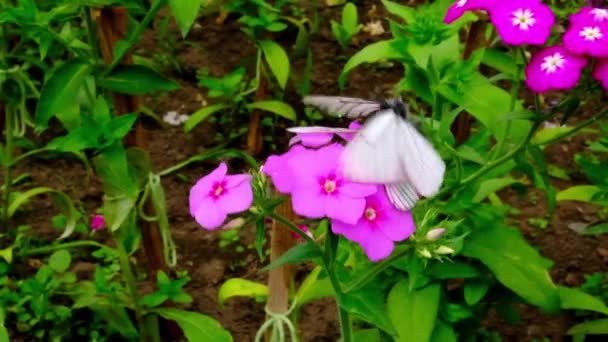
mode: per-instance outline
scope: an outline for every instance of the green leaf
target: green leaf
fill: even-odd
[[[259,43],[267,63],[275,77],[281,89],[285,89],[286,84],[289,76],[290,66],[289,59],[286,52],[280,45],[273,41],[265,40],[259,41]]]
[[[484,297],[488,290],[490,284],[488,280],[483,278],[479,278],[477,279],[467,280],[464,285],[464,289],[463,289],[465,301],[467,305],[472,306],[476,304]]]
[[[55,272],[60,273],[66,272],[71,263],[72,258],[70,252],[66,250],[58,250],[52,254],[49,258],[48,264]]]
[[[306,243],[299,244],[292,248],[275,260],[270,264],[262,269],[266,271],[287,264],[300,262],[312,260],[323,256],[322,252],[319,246],[313,243],[308,242]]]
[[[573,309],[594,311],[608,315],[608,308],[601,299],[595,297],[579,289],[575,288],[570,288],[562,286],[558,286],[558,290],[561,302],[562,309]]]
[[[94,159],[94,162],[97,174],[103,179],[106,195],[112,198],[118,196],[125,195],[132,199],[136,198],[138,191],[134,174],[129,169],[126,152],[121,143],[116,143],[102,150],[100,154]]]
[[[380,334],[380,330],[375,328],[370,328],[372,329],[354,330],[352,336],[352,341],[355,342],[379,342],[383,341]],[[337,342],[343,342],[342,338],[341,338],[337,340],[339,341]]]
[[[472,200],[474,203],[478,203],[485,199],[486,197],[495,192],[514,184],[522,183],[521,182],[511,177],[503,177],[501,178],[496,178],[483,181],[480,185],[475,195]]]
[[[531,128],[531,123],[523,120],[507,121],[502,119],[506,114],[523,110],[521,103],[517,102],[514,109],[510,111],[511,103],[511,96],[507,91],[491,83],[482,75],[476,72],[465,82],[463,82],[457,87],[443,83],[438,84],[437,90],[440,94],[455,104],[462,107],[487,127],[498,140],[508,139],[509,142],[516,144],[523,141]],[[506,126],[510,124],[509,134],[507,135]]]
[[[583,235],[600,235],[607,234],[608,232],[608,223],[601,223],[596,225],[588,227],[585,229],[579,234]]]
[[[570,335],[574,335],[583,334],[593,335],[608,334],[608,318],[600,319],[586,322],[576,325],[569,329],[567,333]]]
[[[246,108],[253,109],[258,109],[271,112],[290,120],[295,121],[296,119],[296,114],[293,108],[288,104],[284,102],[276,100],[266,100],[264,101],[259,101],[248,104]]]
[[[517,73],[518,69],[512,54],[501,51],[495,48],[487,48],[483,56],[482,63],[486,65],[491,67],[500,72],[508,75],[513,79]],[[523,81],[525,78],[525,73],[522,72],[519,79]]]
[[[340,306],[346,310],[351,314],[383,330],[389,334],[394,335],[398,332],[395,330],[396,326],[391,321],[385,308],[384,297],[382,291],[378,288],[367,287],[360,290],[347,293],[343,295],[340,301]]]
[[[81,110],[80,106],[76,103],[71,103],[71,104],[59,111],[55,113],[56,118],[60,121],[64,128],[71,131],[77,128],[81,125]]]
[[[444,323],[440,320],[438,320],[435,325],[430,341],[433,342],[457,342],[458,340],[454,330],[453,326]]]
[[[409,280],[405,279],[397,283],[391,290],[388,296],[387,303],[387,310],[392,321],[397,330],[398,336],[394,341],[421,342],[425,342],[430,340],[433,332],[437,315],[441,291],[441,287],[439,283],[433,283],[423,288],[410,290]]]
[[[397,16],[401,18],[404,22],[408,23],[412,23],[415,21],[416,13],[416,8],[399,4],[391,1],[385,0],[381,0],[384,6],[388,12]]]
[[[158,308],[153,311],[165,319],[173,320],[179,325],[187,339],[191,342],[207,341],[222,342],[229,342],[233,341],[232,337],[229,332],[222,327],[216,320],[208,316],[196,312],[192,312],[173,308]]]
[[[536,131],[534,135],[530,141],[531,144],[538,145],[542,145],[551,140],[562,135],[567,133],[575,127],[567,126],[560,126],[558,127],[549,127],[543,128],[537,131]]]
[[[224,104],[216,104],[212,105],[203,107],[191,115],[184,124],[184,128],[185,132],[189,132],[197,125],[208,117],[214,113],[223,109],[227,108],[228,106]]]
[[[377,62],[382,60],[397,59],[403,55],[394,47],[394,44],[399,43],[399,40],[384,40],[386,41],[381,41],[368,45],[353,55],[346,63],[339,77],[339,84],[340,88],[344,88],[347,76],[350,71],[361,64]]]
[[[592,203],[592,198],[602,190],[599,187],[594,185],[577,185],[563,190],[557,193],[556,198],[557,201],[576,201]]]
[[[265,284],[261,284],[256,282],[245,279],[239,278],[232,278],[224,282],[220,288],[218,294],[218,299],[220,306],[223,306],[225,301],[230,298],[239,296],[243,297],[260,298],[266,298],[268,295],[268,288]]]
[[[72,59],[58,67],[49,79],[45,82],[41,91],[40,96],[36,110],[35,119],[38,131],[44,131],[48,126],[48,121],[58,112],[63,110],[71,105],[74,100],[79,89],[84,83],[86,77],[90,74],[94,66],[80,59]]]
[[[354,4],[349,2],[344,7],[342,13],[342,27],[348,32],[349,36],[355,35],[360,27],[358,24],[358,17],[357,8]]]
[[[102,130],[106,138],[112,143],[116,141],[121,139],[128,134],[137,119],[137,114],[131,114],[121,115],[104,124]]]
[[[165,78],[152,69],[142,65],[119,65],[108,75],[99,81],[99,86],[106,89],[119,93],[135,95],[139,95],[161,90],[168,91],[174,90],[180,87],[179,83]]]
[[[182,37],[185,38],[196,18],[198,13],[201,6],[201,1],[181,0],[169,0],[169,4],[176,21],[181,33]]]
[[[440,262],[436,262],[427,269],[426,275],[439,279],[467,278],[476,278],[481,276],[482,272],[475,267],[469,264],[458,261],[454,261],[453,263]]]
[[[317,266],[308,275],[304,280],[298,289],[295,297],[299,306],[309,302],[322,298],[335,296],[335,292],[331,284],[329,277],[319,278],[322,268]]]
[[[495,226],[473,232],[463,246],[461,253],[466,256],[478,259],[490,269],[501,283],[532,304],[539,306],[548,312],[556,312],[559,308],[559,297],[556,286],[552,282],[547,270],[552,262],[542,257],[535,248],[528,244],[522,236],[519,230],[500,225]]]

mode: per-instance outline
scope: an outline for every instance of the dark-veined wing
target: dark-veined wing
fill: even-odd
[[[379,110],[381,106],[380,102],[376,101],[347,97],[317,95],[311,95],[303,98],[303,102],[304,104],[316,107],[330,115],[340,117],[346,117],[354,119],[366,117],[371,114]]]

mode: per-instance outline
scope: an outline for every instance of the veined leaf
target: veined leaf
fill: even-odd
[[[248,104],[246,108],[254,109],[258,109],[271,112],[278,115],[290,120],[295,121],[296,119],[296,114],[292,107],[288,104],[282,101],[274,100],[267,100],[263,101],[259,101]]]
[[[176,21],[181,33],[182,37],[185,38],[187,34],[195,20],[198,14],[201,5],[201,1],[181,0],[169,0],[169,4]]]
[[[273,41],[264,40],[259,43],[267,63],[274,75],[280,87],[283,89],[285,88],[289,75],[290,65],[289,59],[286,52],[280,45]]]
[[[223,109],[227,108],[227,105],[223,104],[213,104],[215,105],[206,106],[200,109],[191,115],[184,124],[184,128],[185,132],[189,132],[198,124],[214,113]]]
[[[387,309],[394,326],[397,330],[398,336],[394,341],[421,342],[426,342],[430,340],[433,332],[438,311],[441,288],[439,283],[433,283],[421,289],[410,289],[409,280],[405,279],[396,284],[392,289],[389,294],[387,302]]]
[[[256,298],[260,297],[265,298],[268,296],[268,288],[265,284],[261,284],[256,282],[245,279],[239,278],[232,278],[224,282],[220,288],[218,292],[218,299],[220,306],[223,306],[225,301],[230,298],[239,296],[242,297],[249,297]]]
[[[229,332],[222,327],[216,320],[208,316],[199,313],[172,308],[158,308],[154,310],[154,312],[166,319],[173,320],[179,325],[187,339],[191,342],[207,341],[222,342],[232,342],[233,340]]]
[[[162,76],[152,69],[142,65],[120,65],[113,70],[109,75],[99,81],[100,86],[114,92],[134,95],[138,95],[160,90],[171,91],[179,88],[180,86],[177,82],[168,79]]]
[[[339,84],[340,88],[344,88],[347,76],[350,71],[361,64],[376,62],[383,60],[398,59],[403,55],[393,45],[398,40],[384,40],[386,41],[381,41],[368,45],[353,55],[346,63],[339,77]]]

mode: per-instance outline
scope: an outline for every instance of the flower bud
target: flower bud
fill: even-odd
[[[446,229],[444,228],[436,228],[427,232],[426,236],[425,234],[425,239],[428,241],[435,241],[437,240],[445,233]]]
[[[436,255],[437,254],[445,255],[449,254],[453,254],[455,252],[454,249],[451,248],[447,246],[443,246],[443,245],[439,247],[435,250]]]
[[[428,251],[429,250],[425,248],[421,250],[420,249],[419,254],[423,257],[428,258],[432,258],[432,254]]]
[[[226,230],[231,229],[238,228],[244,225],[246,220],[240,217],[238,217],[236,218],[231,220],[227,223],[222,226],[221,229]]]
[[[93,216],[91,220],[91,229],[95,231],[98,230],[106,228],[106,223],[103,215],[97,214]]]

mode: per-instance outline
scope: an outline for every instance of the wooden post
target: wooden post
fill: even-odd
[[[486,45],[486,41],[485,36],[488,24],[486,18],[481,18],[477,21],[472,23],[468,33],[463,56],[464,60],[468,59],[473,52],[479,48]],[[459,145],[469,138],[473,119],[469,113],[463,112],[457,118],[453,124],[451,130],[455,138],[456,145]]]
[[[289,307],[289,291],[293,276],[293,265],[286,265],[269,270],[268,284],[269,296],[267,302],[267,309],[273,313],[284,313],[288,311]],[[270,261],[273,262],[290,249],[297,243],[296,239],[292,236],[291,230],[275,220],[272,221],[271,250]],[[297,219],[297,215],[292,211],[291,200],[287,200],[276,208],[276,213],[293,222]],[[266,339],[268,342],[270,334],[266,334]]]
[[[261,116],[262,114],[260,110],[256,109],[251,113],[248,129],[247,140],[247,153],[253,156],[259,155],[261,153],[263,146],[263,137],[261,127]],[[258,88],[255,95],[255,101],[260,101],[265,99],[267,95],[267,82],[264,77],[260,77]]]

